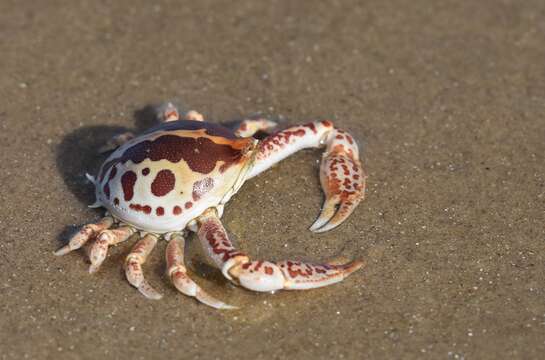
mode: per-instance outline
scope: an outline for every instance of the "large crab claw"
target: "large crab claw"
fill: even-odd
[[[361,261],[354,261],[342,264],[331,262],[323,264],[317,264],[286,260],[278,262],[262,261],[251,261],[249,257],[235,248],[228,236],[215,210],[211,209],[198,218],[198,237],[210,257],[222,271],[223,275],[236,284],[251,290],[265,292],[283,289],[290,290],[301,290],[321,287],[340,282],[363,265]]]
[[[323,157],[320,170],[320,181],[325,195],[325,199],[320,216],[309,229],[314,232],[324,232],[332,229],[340,224],[349,216],[364,197],[366,176],[359,160],[354,157],[354,152],[347,152],[345,147],[337,145],[332,151],[326,151]]]
[[[288,290],[302,290],[316,288],[330,285],[341,281],[349,275],[359,269],[363,266],[363,262],[358,260],[341,265],[327,264],[314,264],[287,260],[278,262],[262,261],[251,261],[246,257],[236,257],[225,263],[222,270],[223,274],[230,280],[250,290],[262,292],[274,291],[283,289]]]
[[[331,121],[326,120],[312,122],[302,125],[292,127],[273,134],[260,142],[254,164],[247,178],[253,177],[294,153],[302,149],[309,148],[326,147],[322,160],[320,170],[321,185],[325,194],[325,199],[321,214],[309,229],[314,232],[325,232],[339,225],[349,216],[364,197],[366,176],[359,158],[358,147],[352,136],[346,132],[333,126]]]

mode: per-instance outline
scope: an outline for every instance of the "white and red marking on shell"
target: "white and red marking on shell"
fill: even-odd
[[[234,185],[240,173],[249,159],[248,149],[254,142],[250,139],[239,139],[212,125],[200,122],[186,122],[192,127],[186,130],[181,123],[177,128],[169,122],[155,131],[130,141],[111,154],[100,171],[97,186],[97,199],[116,216],[137,227],[160,233],[183,229],[189,221],[195,218],[207,208],[228,200],[225,196]]]

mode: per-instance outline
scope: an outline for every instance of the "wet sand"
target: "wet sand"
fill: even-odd
[[[541,1],[437,1],[219,2],[130,1],[96,2],[47,1],[39,5],[5,0],[0,3],[0,158],[3,168],[0,174],[0,359],[149,359],[158,358],[233,359],[425,359],[539,359],[545,351],[544,223],[545,217],[545,3]],[[303,151],[247,183],[226,208],[224,223],[241,248],[258,258],[323,260],[336,256],[365,259],[368,266],[338,285],[312,291],[257,294],[230,285],[208,263],[194,240],[188,258],[193,276],[202,287],[229,303],[241,306],[240,311],[215,311],[177,293],[164,276],[162,241],[145,267],[149,281],[165,294],[161,301],[148,301],[126,282],[120,265],[131,244],[114,247],[99,274],[90,276],[83,251],[57,259],[52,253],[82,224],[97,219],[103,212],[85,207],[93,201],[93,188],[85,181],[84,172],[95,172],[104,158],[97,154],[98,147],[121,128],[144,128],[152,124],[148,106],[172,98],[220,123],[259,113],[291,123],[330,118],[360,141],[369,178],[367,198],[344,225],[320,236],[307,230],[319,212],[322,196],[317,175],[320,150]]]

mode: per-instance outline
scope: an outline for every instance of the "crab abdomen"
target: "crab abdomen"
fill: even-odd
[[[249,152],[254,142],[250,139],[239,139],[226,136],[227,129],[201,122],[179,121],[156,129],[132,140],[115,151],[104,163],[99,173],[96,183],[96,194],[98,201],[120,220],[132,225],[141,230],[159,233],[182,230],[192,220],[208,208],[223,203],[233,190],[241,172],[249,159]]]

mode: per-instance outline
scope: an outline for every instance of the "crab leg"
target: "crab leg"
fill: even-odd
[[[167,122],[180,120],[204,121],[203,115],[198,112],[194,110],[190,110],[181,117],[179,111],[176,106],[169,102],[160,106],[158,110],[159,118],[159,122]]]
[[[58,256],[64,255],[83,246],[87,242],[91,239],[95,237],[99,232],[112,226],[114,220],[111,216],[106,216],[98,222],[94,224],[89,224],[85,225],[82,229],[69,240],[68,244],[64,246],[57,250],[54,254]]]
[[[253,136],[256,132],[261,131],[266,131],[271,129],[277,126],[277,123],[263,118],[258,119],[248,119],[244,120],[240,123],[235,131],[235,135],[239,137],[248,137]]]
[[[229,238],[215,211],[210,209],[198,218],[199,227],[198,232],[198,237],[212,259],[220,268],[225,277],[237,284],[254,291],[273,291],[282,289],[293,290],[301,290],[327,286],[341,281],[355,271],[362,267],[363,263],[357,260],[343,264],[326,263],[322,264],[316,264],[293,261],[272,262],[268,261],[251,261],[249,257],[235,248]]]
[[[184,115],[183,120],[202,121],[204,121],[204,118],[202,114],[194,110],[190,110]]]
[[[143,294],[146,298],[153,299],[159,299],[163,296],[155,290],[145,279],[143,274],[142,265],[157,243],[157,236],[148,233],[145,237],[138,241],[126,258],[125,263],[125,272],[127,280]]]
[[[250,170],[249,177],[253,177],[294,153],[302,149],[321,147],[325,145],[326,149],[322,158],[320,170],[320,177],[322,188],[325,194],[325,199],[320,216],[309,229],[315,232],[323,232],[331,229],[342,223],[352,212],[358,204],[364,197],[366,176],[360,161],[357,145],[351,136],[342,130],[335,128],[331,122],[326,120],[313,122],[287,129],[273,134],[260,143],[253,168]]]
[[[96,240],[92,246],[90,252],[90,258],[91,264],[89,268],[89,273],[95,273],[106,258],[109,246],[114,245],[127,240],[135,231],[135,229],[128,226],[124,226],[119,228],[111,230],[104,230],[100,231],[96,238]]]
[[[217,309],[235,309],[236,307],[226,304],[210,295],[201,288],[187,275],[187,271],[184,262],[184,248],[185,240],[181,234],[176,233],[171,235],[170,240],[167,246],[166,251],[167,274],[178,291],[188,296],[194,297],[201,302]]]

